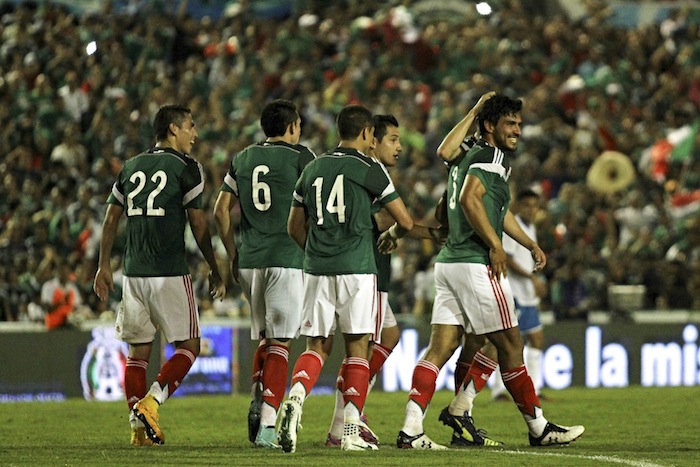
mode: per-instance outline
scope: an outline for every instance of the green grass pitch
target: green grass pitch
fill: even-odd
[[[434,452],[398,450],[395,446],[396,436],[402,425],[406,393],[371,392],[366,407],[370,425],[380,438],[380,449],[376,452],[344,452],[323,446],[332,414],[333,400],[331,396],[310,396],[305,403],[296,454],[252,448],[247,440],[247,412],[249,401],[247,396],[193,396],[169,399],[160,409],[161,426],[166,436],[166,445],[140,448],[130,448],[126,403],[103,403],[72,400],[64,402],[0,404],[0,464],[6,466],[79,466],[136,466],[140,465],[217,466],[289,465],[310,466],[459,466],[607,466],[616,465],[642,467],[700,465],[700,387],[655,388],[629,387],[614,389],[591,389],[577,388],[547,392],[552,401],[543,402],[545,417],[558,424],[582,424],[587,428],[582,438],[569,446],[552,448],[532,448],[528,446],[526,426],[513,403],[492,402],[487,390],[477,399],[474,414],[477,427],[487,429],[489,437],[506,442],[504,448],[473,448]],[[441,391],[435,395],[425,421],[426,432],[437,442],[449,443],[450,431],[436,420],[439,412],[452,398],[451,392]]]

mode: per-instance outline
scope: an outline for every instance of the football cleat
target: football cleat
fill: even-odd
[[[159,417],[158,412],[159,403],[156,400],[152,395],[146,395],[143,399],[139,400],[134,406],[132,410],[136,418],[137,418],[143,423],[147,437],[155,444],[164,444],[165,440],[164,435],[158,424]]]
[[[341,442],[341,449],[348,451],[359,451],[376,450],[378,449],[377,444],[366,441],[361,434],[364,428],[361,425],[353,423],[345,423],[343,435]]]
[[[380,444],[378,438],[371,428],[367,425],[365,416],[364,421],[362,417],[361,417],[359,422],[360,436],[366,442],[377,446]]]
[[[341,439],[336,437],[329,433],[325,442],[325,446],[328,447],[340,447],[341,445]]]
[[[281,407],[282,417],[280,422],[279,437],[279,444],[282,448],[284,452],[295,452],[297,439],[297,430],[301,427],[300,422],[302,411],[300,403],[293,399],[289,399],[283,403]]]
[[[465,413],[463,416],[456,416],[449,413],[448,406],[441,411],[439,417],[439,421],[452,428],[454,432],[452,437],[451,444],[457,446],[501,446],[503,443],[487,438],[485,430],[477,430],[474,425],[472,417]]]
[[[397,448],[402,449],[436,450],[447,450],[448,448],[433,441],[424,433],[413,436],[409,436],[404,431],[400,431],[397,438]]]
[[[538,438],[529,433],[529,441],[531,446],[542,446],[567,445],[581,437],[585,430],[584,426],[576,426],[568,427],[556,425],[550,422],[548,422],[542,434]]]
[[[145,427],[141,426],[142,427],[131,427],[131,438],[130,442],[131,446],[137,447],[146,446],[153,446],[154,444],[152,440],[146,435]]]
[[[272,449],[280,449],[280,445],[276,444],[278,437],[276,430],[274,426],[261,426],[256,436],[254,443],[256,447]]]

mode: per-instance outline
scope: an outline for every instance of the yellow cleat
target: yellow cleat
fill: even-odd
[[[133,406],[133,414],[144,424],[146,436],[155,444],[164,444],[165,440],[164,435],[158,424],[159,417],[158,412],[159,403],[156,400],[152,395],[147,395]]]
[[[145,427],[132,427],[131,432],[131,440],[130,444],[135,447],[148,446],[153,446],[154,444],[152,440],[146,435]]]

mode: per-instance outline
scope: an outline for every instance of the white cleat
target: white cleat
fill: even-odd
[[[448,448],[433,441],[424,433],[418,435],[412,436],[407,435],[404,431],[400,431],[397,440],[397,448],[402,449],[436,450],[448,450]]]
[[[538,438],[529,433],[530,446],[542,446],[567,445],[581,437],[585,430],[584,426],[573,426],[569,427],[556,425],[550,422],[548,422],[542,434]]]
[[[279,444],[285,452],[293,453],[296,449],[297,437],[297,430],[301,427],[300,422],[302,411],[302,406],[296,401],[291,399],[284,402],[281,407],[282,417],[280,422],[279,435]]]
[[[347,451],[358,451],[379,450],[377,445],[367,441],[361,436],[362,426],[358,423],[344,423],[344,430],[341,442],[341,449]]]

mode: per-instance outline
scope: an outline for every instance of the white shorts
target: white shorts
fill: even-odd
[[[153,342],[157,328],[162,331],[167,341],[171,343],[201,337],[198,310],[190,274],[181,276],[155,277],[124,277],[122,303],[117,315],[115,330],[118,338],[130,344],[141,344]]]
[[[377,311],[376,307],[377,291],[376,274],[354,274],[331,276],[321,276],[305,274],[302,327],[300,331],[302,335],[314,337],[327,337],[334,331],[336,319],[338,329],[344,334],[373,334],[377,329]]]
[[[304,275],[301,269],[274,267],[269,268],[249,269],[240,269],[240,282],[251,307],[251,339],[258,340],[264,331],[266,338],[288,339],[297,337],[301,321],[304,284]]]
[[[398,325],[392,309],[388,300],[388,292],[382,291],[377,291],[377,321],[380,325],[371,337],[374,342],[381,343],[381,331],[385,328],[394,327]]]
[[[436,294],[432,314],[431,324],[459,325],[463,327],[466,332],[481,335],[492,332],[511,328],[517,326],[518,322],[512,293],[508,279],[503,277],[500,281],[493,280],[489,277],[487,265],[468,263],[435,263],[435,282]]]

